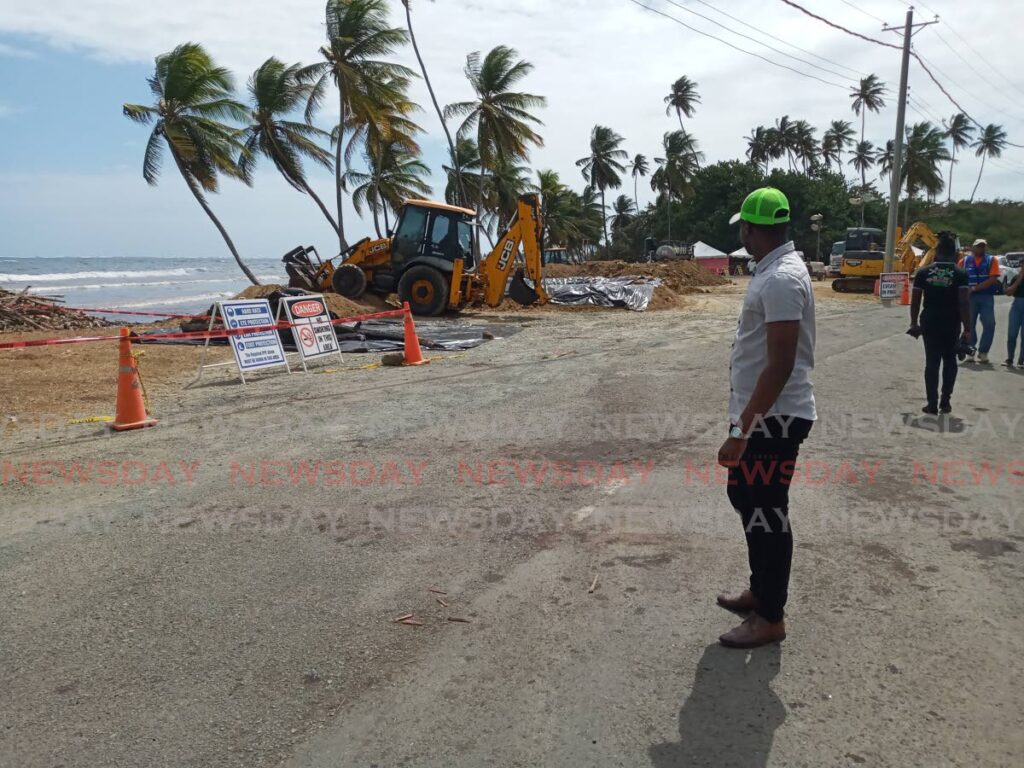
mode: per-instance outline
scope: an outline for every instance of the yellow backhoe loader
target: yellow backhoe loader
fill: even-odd
[[[474,262],[472,243],[475,212],[469,209],[423,200],[407,200],[399,211],[393,235],[379,240],[363,239],[332,260],[321,261],[313,249],[297,249],[284,256],[290,286],[325,292],[332,291],[349,298],[360,298],[367,290],[382,295],[397,293],[401,301],[408,301],[413,312],[418,315],[436,316],[447,310],[457,311],[470,304],[496,307],[507,294],[521,304],[546,303],[548,299],[542,285],[542,227],[539,199],[535,193],[519,197],[517,213],[493,250],[478,264]],[[517,268],[510,285],[509,279],[521,247],[525,269]],[[530,277],[533,287],[525,282],[524,277]]]
[[[848,232],[845,253],[842,260],[840,275],[831,285],[836,292],[871,293],[883,270],[884,248],[882,231],[875,229],[851,228]],[[934,232],[923,222],[915,222],[903,233],[897,229],[897,242],[894,255],[893,271],[913,274],[918,269],[933,262],[938,239]],[[926,252],[919,258],[913,247],[919,242],[926,246]]]

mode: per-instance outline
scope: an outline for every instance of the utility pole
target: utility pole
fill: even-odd
[[[883,271],[889,273],[893,272],[900,193],[902,186],[902,168],[908,88],[909,65],[911,50],[911,42],[916,28],[922,28],[938,22],[938,17],[933,21],[914,25],[913,20],[914,9],[912,5],[907,13],[903,34],[903,42],[902,61],[898,101],[897,122],[891,173],[891,187]],[[884,25],[883,30],[900,32],[899,28]]]

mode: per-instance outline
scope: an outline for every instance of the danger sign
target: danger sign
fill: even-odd
[[[284,308],[287,320],[291,323],[296,346],[303,360],[309,360],[332,354],[340,354],[340,349],[326,304],[321,295],[306,295],[281,298],[281,304]]]

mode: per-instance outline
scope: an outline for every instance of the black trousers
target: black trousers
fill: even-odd
[[[759,606],[757,613],[771,623],[783,620],[792,561],[793,539],[789,519],[789,490],[801,444],[810,432],[813,422],[809,420],[780,416],[766,419],[762,427],[753,431],[738,466],[729,470],[728,498],[741,517],[746,538],[750,571],[750,589],[757,599]]]
[[[933,407],[938,405],[939,395],[940,364],[942,382],[941,393],[944,398],[951,398],[958,372],[958,364],[956,352],[958,340],[958,330],[925,330],[922,335],[924,344],[926,361],[924,374],[927,403]]]

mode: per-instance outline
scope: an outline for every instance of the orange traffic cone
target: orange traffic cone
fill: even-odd
[[[408,302],[403,302],[404,316],[404,358],[403,365],[409,366],[426,364],[430,362],[423,357],[413,320],[410,306]]]
[[[910,295],[909,279],[903,281],[903,284],[900,301],[900,305],[905,306],[909,306],[911,302]]]
[[[117,431],[123,431],[148,427],[157,424],[157,420],[147,417],[138,371],[131,351],[130,332],[128,328],[120,328],[116,413],[112,428]]]
[[[876,279],[874,283],[873,290],[873,295],[877,297],[880,296],[880,279]]]

